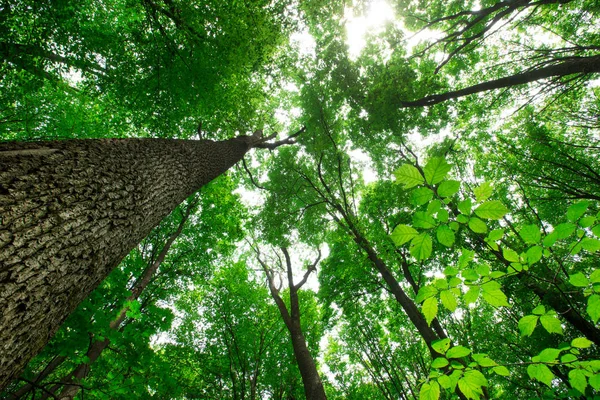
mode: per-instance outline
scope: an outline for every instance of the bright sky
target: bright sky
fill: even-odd
[[[352,58],[356,58],[360,53],[366,44],[365,36],[367,32],[379,33],[382,30],[386,22],[394,20],[394,11],[390,5],[383,0],[374,0],[369,7],[366,15],[355,15],[353,8],[346,8],[344,17],[346,21],[347,39],[347,44],[349,48],[349,53]]]

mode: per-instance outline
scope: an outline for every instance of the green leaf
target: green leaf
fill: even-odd
[[[440,395],[440,388],[439,384],[435,381],[430,381],[430,383],[424,383],[421,387],[419,394],[419,400],[438,400]]]
[[[574,224],[570,223],[564,223],[557,225],[554,229],[553,234],[555,231],[559,239],[564,239],[568,237],[574,232],[577,227]]]
[[[480,277],[478,273],[475,270],[471,269],[466,269],[462,271],[461,270],[461,274],[464,279],[468,281],[476,281]]]
[[[440,354],[445,354],[448,349],[449,349],[450,345],[450,339],[446,338],[444,339],[436,340],[432,342],[431,346],[435,352],[439,353]]]
[[[399,169],[394,172],[396,179],[396,183],[403,184],[405,189],[407,189],[415,186],[424,183],[423,177],[417,168],[412,165],[408,164],[403,164]]]
[[[411,240],[418,235],[418,231],[410,226],[406,225],[398,225],[394,230],[391,235],[392,239],[396,245],[396,246],[400,246],[405,243]]]
[[[596,324],[600,318],[600,296],[596,294],[592,294],[588,299],[586,310],[587,313],[591,318],[595,325]]]
[[[460,182],[458,181],[452,180],[449,180],[442,182],[437,189],[437,193],[440,197],[444,198],[449,197],[457,193],[460,187]]]
[[[579,287],[587,287],[589,284],[589,282],[585,275],[581,273],[578,273],[570,275],[569,279],[569,283],[574,286]]]
[[[487,231],[487,225],[481,219],[474,217],[473,217],[469,219],[468,224],[469,227],[473,232],[478,233],[486,233]]]
[[[440,200],[434,199],[436,200],[431,201],[428,206],[427,209],[427,214],[432,215],[438,212],[441,208],[441,204],[442,204]]]
[[[576,389],[583,394],[585,393],[585,390],[588,384],[587,383],[586,374],[585,376],[584,372],[578,369],[572,369],[568,374],[569,379],[569,383],[570,383],[572,387]]]
[[[445,159],[441,157],[433,157],[427,163],[423,170],[426,180],[429,184],[434,185],[442,181],[450,170],[451,169],[451,165],[447,163]]]
[[[448,221],[449,217],[449,212],[445,209],[440,209],[437,213],[437,218],[439,221],[444,223]]]
[[[493,230],[488,234],[487,239],[490,241],[495,241],[499,240],[503,237],[504,233],[504,230],[502,229],[495,229],[497,230]]]
[[[446,225],[441,225],[437,228],[436,233],[436,237],[438,241],[438,242],[447,247],[452,247],[455,241],[455,236],[454,231],[453,231]]]
[[[472,354],[472,357],[475,362],[480,366],[485,368],[490,367],[496,366],[497,364],[496,362],[491,359],[485,354]]]
[[[541,325],[550,333],[552,333],[563,334],[563,330],[560,322],[556,316],[554,315],[550,315],[546,314],[548,315],[542,315],[540,318]]]
[[[476,302],[479,296],[480,289],[479,286],[471,286],[468,291],[464,294],[463,298],[465,302],[467,305]]]
[[[552,363],[556,361],[557,361],[558,357],[560,354],[561,350],[553,348],[547,348],[543,350],[542,350],[539,355],[539,362],[548,363]]]
[[[532,310],[532,314],[537,315],[543,315],[546,313],[546,309],[545,309],[544,305],[539,305]]]
[[[425,212],[415,212],[412,219],[413,223],[414,226],[417,227],[425,229],[430,229],[435,227],[436,223],[433,217]]]
[[[419,291],[415,300],[418,303],[420,303],[426,299],[437,295],[438,291],[436,288],[430,285],[425,285],[427,286],[422,286],[419,290]]]
[[[508,210],[500,201],[494,200],[492,201],[488,201],[482,204],[474,210],[475,214],[481,218],[495,220],[501,219],[508,211]]]
[[[464,224],[468,223],[469,219],[465,214],[460,214],[456,216],[456,221],[462,224]]]
[[[593,342],[584,337],[580,337],[572,340],[571,345],[573,347],[581,349],[588,348],[593,344]]]
[[[537,324],[539,317],[534,315],[528,315],[521,318],[518,323],[518,327],[522,336],[531,336]]]
[[[543,241],[543,245],[546,247],[550,247],[553,246],[558,239],[558,233],[554,231],[553,231],[545,237]]]
[[[461,346],[456,346],[451,348],[447,351],[446,356],[448,358],[460,358],[465,357],[471,353],[471,350],[465,347]]]
[[[445,358],[443,357],[439,357],[434,359],[431,365],[434,368],[438,369],[443,368],[449,365],[449,361]]]
[[[600,224],[597,225],[592,228],[593,235],[594,234],[596,237],[600,237]]]
[[[596,283],[600,282],[600,269],[595,269],[591,274],[589,278],[590,282],[592,283]]]
[[[588,217],[581,218],[579,222],[579,225],[584,228],[587,228],[593,225],[596,221],[597,220],[595,216],[586,216]]]
[[[527,250],[526,254],[527,260],[528,265],[532,265],[536,263],[542,258],[543,252],[543,248],[540,246],[536,245]]]
[[[588,207],[589,206],[589,202],[585,200],[572,204],[567,210],[567,219],[570,221],[574,222],[578,219],[584,214]]]
[[[482,296],[487,303],[494,307],[503,307],[503,306],[507,307],[509,306],[506,295],[499,289],[491,289],[486,285],[482,285]]]
[[[581,246],[586,250],[590,252],[595,252],[599,250],[600,250],[600,240],[586,237],[581,240]]]
[[[483,394],[482,386],[487,386],[487,381],[483,375],[478,371],[474,370],[470,370],[465,372],[464,376],[458,381],[458,385],[461,391],[467,399],[473,399],[478,400]]]
[[[503,256],[507,261],[512,262],[520,262],[520,258],[518,254],[513,250],[509,248],[505,248],[502,250]]]
[[[597,373],[595,374],[589,378],[589,381],[590,387],[591,385],[594,390],[600,390],[600,373]]]
[[[522,228],[519,233],[523,240],[528,244],[537,244],[541,238],[541,234],[540,230],[537,225],[527,225]]]
[[[431,325],[432,320],[436,317],[438,310],[438,303],[436,298],[434,297],[430,297],[424,301],[422,308],[422,311],[425,317],[428,324],[429,325]]]
[[[495,373],[501,376],[509,376],[510,374],[509,370],[506,367],[502,366],[497,366],[492,369]]]
[[[458,304],[455,296],[451,291],[447,290],[444,290],[440,292],[440,299],[444,307],[453,313],[456,309]]]
[[[470,215],[472,207],[472,202],[470,198],[468,198],[464,200],[460,202],[459,202],[457,206],[460,212],[466,216]]]
[[[482,202],[486,200],[491,196],[493,192],[493,188],[489,182],[483,182],[482,184],[477,187],[473,190],[476,198],[477,203],[478,202]]]
[[[428,188],[424,187],[421,187],[416,189],[412,191],[411,196],[411,203],[417,206],[419,206],[427,203],[428,202],[432,199],[434,194],[433,191]]]
[[[425,260],[431,255],[432,249],[432,240],[430,236],[426,233],[422,233],[412,239],[409,251],[412,256],[419,261]]]
[[[461,250],[461,254],[459,258],[459,268],[461,269],[467,266],[469,262],[473,260],[474,258],[475,252],[467,249],[462,248],[464,249]]]
[[[553,378],[554,380],[554,375],[546,365],[540,364],[530,364],[527,369],[527,373],[531,378],[539,381],[545,384],[549,387],[551,387]]]

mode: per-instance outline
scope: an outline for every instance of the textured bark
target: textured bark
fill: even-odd
[[[151,230],[180,203],[198,189],[224,172],[241,159],[257,140],[255,136],[242,136],[222,142],[151,139],[109,139],[30,143],[8,142],[0,145],[0,391],[12,379],[17,377],[31,357],[38,353],[69,314]]]

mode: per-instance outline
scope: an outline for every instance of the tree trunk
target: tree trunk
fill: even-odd
[[[257,140],[256,136],[242,136],[219,142],[155,139],[108,139],[31,143],[9,142],[0,145],[0,390],[20,374],[28,361],[42,349],[64,320],[77,306],[159,222],[181,202],[202,186],[223,173],[241,159]]]

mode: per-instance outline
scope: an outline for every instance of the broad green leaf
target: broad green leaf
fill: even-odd
[[[472,354],[472,356],[471,356],[479,366],[484,367],[492,367],[497,365],[497,363],[491,359],[485,354]]]
[[[419,206],[425,204],[430,201],[433,197],[434,193],[431,189],[425,187],[421,187],[416,189],[411,192],[411,203],[417,206]]]
[[[489,265],[485,264],[480,264],[476,266],[476,271],[481,277],[489,276],[490,272],[490,268]]]
[[[437,213],[437,218],[439,221],[444,223],[448,221],[449,217],[449,212],[445,209],[440,209]]]
[[[502,366],[497,366],[492,369],[495,373],[501,376],[509,376],[510,374],[509,370],[506,367]]]
[[[465,357],[471,353],[471,350],[465,347],[461,346],[455,346],[451,348],[446,352],[446,357],[449,358],[460,358]]]
[[[450,345],[450,339],[446,338],[444,339],[436,340],[432,342],[431,346],[433,350],[440,354],[445,354],[448,349],[449,349]]]
[[[460,212],[466,216],[470,215],[471,213],[472,206],[472,202],[470,198],[468,198],[464,200],[460,202],[459,202],[457,206]]]
[[[436,225],[435,219],[430,215],[425,212],[415,212],[412,219],[413,223],[414,226],[419,228],[428,229],[434,228]]]
[[[549,387],[551,387],[553,378],[554,380],[554,375],[546,365],[540,364],[530,364],[527,369],[527,373],[531,378],[539,381],[545,384]]]
[[[444,275],[448,277],[458,275],[459,271],[457,268],[450,266],[449,266],[444,269]],[[461,283],[461,281],[459,278],[458,283]]]
[[[589,278],[590,282],[592,283],[596,283],[600,282],[600,269],[595,269],[591,274]]]
[[[586,237],[587,238],[583,238],[581,242],[581,246],[586,250],[590,252],[595,252],[599,250],[600,250],[600,240]]]
[[[600,390],[600,373],[597,373],[595,374],[589,378],[589,381],[590,387],[591,385],[594,390]]]
[[[430,236],[426,233],[422,233],[412,239],[409,251],[412,256],[419,261],[422,261],[426,259],[431,255],[432,249],[432,240]]]
[[[569,279],[569,283],[574,286],[579,287],[587,287],[589,284],[589,282],[585,275],[581,273],[578,273],[570,275]]]
[[[474,210],[475,214],[479,217],[485,219],[497,220],[502,218],[508,211],[508,210],[500,201],[495,200],[491,201],[488,201],[482,204]]]
[[[592,232],[596,237],[600,237],[600,224],[597,225],[592,228]]]
[[[576,389],[584,395],[587,385],[587,381],[585,373],[581,370],[577,369],[572,369],[568,374],[569,379],[569,383],[570,383],[572,387]]]
[[[534,315],[528,315],[521,318],[518,323],[518,327],[522,336],[531,336],[537,324],[539,317]]]
[[[437,295],[438,291],[436,288],[430,285],[425,285],[420,288],[416,298],[415,300],[418,304],[426,299],[434,296]]]
[[[460,187],[460,182],[453,180],[448,180],[443,182],[442,182],[437,189],[437,193],[440,197],[444,198],[449,197],[457,193]]]
[[[532,310],[532,314],[537,315],[543,315],[546,313],[546,309],[545,309],[544,305],[539,305]]]
[[[502,250],[503,256],[507,261],[512,262],[520,262],[520,258],[518,254],[513,250],[509,248],[505,248]]]
[[[453,385],[452,381],[449,376],[445,375],[443,375],[438,378],[439,385],[446,389],[452,389]]]
[[[480,219],[475,217],[471,217],[468,222],[468,225],[471,230],[476,233],[486,233],[487,231],[487,225]]]
[[[590,347],[593,343],[593,342],[583,337],[572,339],[571,346],[577,348],[582,349]]]
[[[555,231],[553,231],[545,237],[543,241],[543,245],[546,247],[550,247],[553,246],[558,239],[559,237],[558,233]]]
[[[434,368],[438,369],[446,367],[448,364],[449,366],[449,362],[446,358],[442,357],[439,357],[434,359],[431,365]]]
[[[495,241],[499,240],[503,237],[504,233],[504,230],[502,229],[491,230],[487,237],[487,239],[491,241]]]
[[[489,182],[483,182],[482,184],[477,187],[473,190],[476,198],[476,201],[480,203],[486,200],[491,196],[493,192],[493,188]]]
[[[396,246],[400,246],[407,242],[411,240],[418,235],[418,231],[410,226],[406,225],[398,225],[394,230],[391,235],[392,239],[396,245]]]
[[[438,310],[438,303],[436,298],[434,297],[430,297],[424,301],[422,308],[422,311],[425,317],[428,324],[429,325],[431,325],[432,320],[436,317]]]
[[[465,302],[467,305],[476,302],[479,296],[480,289],[479,286],[471,286],[468,291],[464,294],[463,298]]]
[[[572,204],[567,210],[567,219],[570,221],[574,222],[578,219],[584,214],[588,207],[589,206],[589,202],[585,200]]]
[[[561,363],[571,363],[577,360],[577,356],[571,353],[566,353],[561,356]]]
[[[447,163],[445,159],[441,157],[432,157],[427,163],[423,170],[426,180],[429,184],[434,185],[441,182],[445,178],[446,174],[450,171],[451,165]]]
[[[475,253],[476,252],[466,249],[463,248],[461,251],[461,254],[459,258],[459,268],[461,269],[467,266],[469,262],[473,260]]]
[[[478,400],[483,394],[482,386],[487,386],[487,381],[483,375],[478,371],[474,370],[470,370],[465,372],[464,376],[458,381],[458,385],[460,389],[464,395],[467,399],[473,399]]]
[[[408,164],[403,164],[399,169],[394,172],[396,179],[396,183],[403,184],[405,189],[407,189],[415,186],[424,183],[423,177],[417,168],[412,165]]]
[[[459,223],[464,224],[468,223],[469,219],[465,214],[460,214],[456,216],[456,221]]]
[[[428,204],[427,210],[427,214],[432,215],[438,212],[441,208],[441,204],[442,204],[439,200],[435,199]]]
[[[447,225],[441,225],[437,228],[436,233],[436,237],[438,241],[438,242],[447,247],[451,247],[454,244],[455,238],[454,230],[453,232]]]
[[[579,224],[581,227],[586,228],[587,228],[593,225],[596,221],[597,220],[595,216],[588,216],[580,219]]]
[[[541,234],[540,230],[538,226],[533,224],[531,225],[527,225],[522,228],[519,232],[519,234],[524,241],[528,244],[537,244],[541,238]]]
[[[437,381],[430,381],[430,383],[424,383],[421,387],[419,394],[419,400],[438,400],[440,395],[440,387]]]
[[[536,263],[542,258],[543,252],[543,248],[540,246],[536,245],[527,250],[526,254],[527,260],[528,265],[532,265]]]
[[[540,318],[541,325],[550,333],[552,333],[563,334],[563,330],[560,322],[556,316],[554,315],[542,315]]]
[[[570,223],[564,223],[557,225],[554,229],[553,234],[555,231],[559,239],[564,239],[568,237],[574,232],[577,227],[574,224]]]
[[[488,285],[482,285],[482,296],[487,303],[494,307],[498,307],[509,306],[506,295],[502,291],[501,289],[491,289],[486,286]]]
[[[440,292],[440,299],[444,307],[450,311],[453,312],[456,310],[457,306],[457,301],[455,296],[451,291],[447,290],[444,290]]]
[[[542,350],[539,355],[539,361],[545,363],[551,363],[557,361],[559,355],[561,351],[561,350],[553,348],[547,348],[543,350]]]

